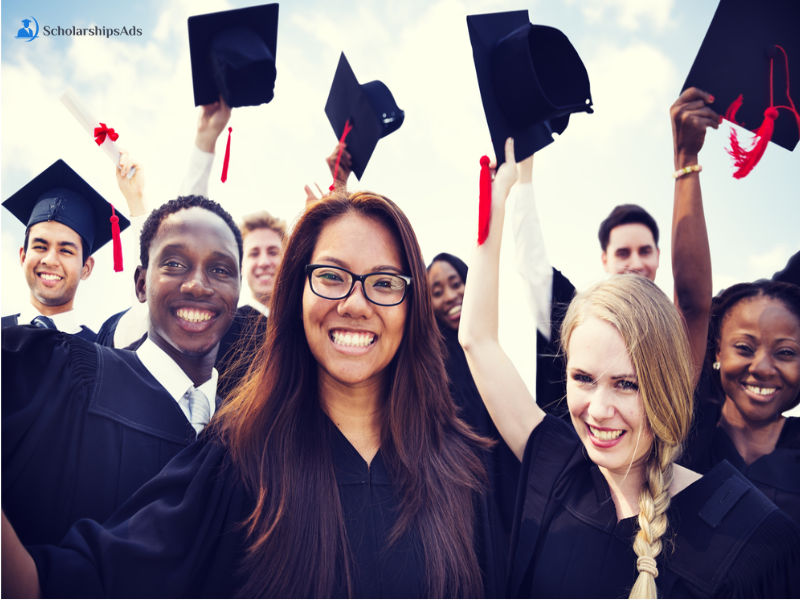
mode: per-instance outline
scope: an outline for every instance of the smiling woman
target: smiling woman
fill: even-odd
[[[489,412],[507,444],[523,462],[511,550],[510,595],[522,597],[644,597],[793,596],[800,592],[800,528],[726,462],[702,476],[675,463],[690,428],[692,407],[692,371],[689,346],[682,320],[673,303],[648,278],[633,274],[615,275],[578,295],[568,307],[560,334],[567,361],[567,399],[573,427],[543,411],[531,396],[497,339],[499,256],[506,197],[516,178],[512,140],[506,142],[508,162],[500,166],[492,186],[491,228],[486,242],[476,249],[465,293],[459,335],[477,386]]]
[[[697,427],[688,447],[685,465],[704,473],[722,460],[728,460],[800,525],[800,418],[782,416],[800,402],[800,288],[792,284],[778,281],[760,280],[755,282],[735,284],[714,298],[704,382],[697,392]]]
[[[496,515],[486,491],[486,442],[457,417],[456,407],[442,385],[445,375],[420,249],[409,221],[396,205],[382,196],[363,192],[326,198],[306,211],[294,228],[278,273],[265,344],[254,358],[249,374],[226,405],[219,409],[198,443],[177,457],[114,518],[103,525],[87,521],[71,530],[60,547],[31,548],[41,588],[45,595],[205,597],[495,597],[503,594],[504,550],[496,533]],[[12,558],[27,558],[9,541],[7,526],[3,537],[4,593],[11,594],[10,582],[19,584],[24,570],[7,568]],[[149,269],[179,270],[195,262],[166,246],[152,255]],[[184,307],[165,298],[163,316],[183,328]],[[335,293],[318,285],[318,269],[324,280],[347,282]]]

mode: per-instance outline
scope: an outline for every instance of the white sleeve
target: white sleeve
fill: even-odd
[[[181,184],[179,191],[179,195],[183,196],[190,195],[208,196],[208,184],[214,157],[214,153],[209,153],[201,150],[192,144],[192,150],[190,154],[188,168],[184,179]]]
[[[536,209],[532,183],[518,183],[510,190],[513,208],[512,224],[515,246],[515,261],[518,272],[525,282],[528,299],[538,330],[546,339],[550,339],[551,328],[552,268],[545,248],[541,224]]]

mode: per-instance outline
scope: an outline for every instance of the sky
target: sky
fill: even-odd
[[[718,2],[712,0],[539,0],[527,3],[489,0],[322,1],[292,0],[280,3],[275,98],[267,105],[234,109],[230,124],[233,129],[231,164],[226,184],[219,181],[225,139],[219,140],[209,193],[236,217],[264,208],[292,223],[304,207],[304,184],[330,185],[330,174],[325,160],[337,141],[323,111],[340,52],[344,51],[359,81],[382,80],[406,114],[402,128],[380,141],[360,182],[351,176],[349,188],[376,191],[395,200],[414,224],[426,261],[443,250],[468,260],[476,239],[479,157],[493,152],[477,85],[465,16],[496,11],[527,9],[532,22],[556,27],[567,35],[582,58],[590,79],[595,114],[574,114],[564,133],[534,157],[534,188],[549,258],[580,289],[603,277],[596,227],[617,203],[636,202],[651,212],[661,227],[661,265],[656,282],[671,295],[670,229],[673,195],[672,141],[669,108],[679,94]],[[81,0],[58,4],[41,0],[6,0],[1,6],[0,190],[3,200],[60,157],[124,212],[111,163],[58,100],[71,87],[96,116],[120,133],[119,145],[140,161],[150,207],[175,197],[187,166],[199,109],[193,103],[187,28],[188,16],[251,5],[247,2],[212,0],[149,0],[121,3]],[[771,144],[760,164],[745,180],[734,180],[731,160],[724,150],[729,128],[710,132],[700,156],[702,185],[711,251],[715,292],[735,282],[773,275],[800,246],[800,156]],[[124,234],[126,271],[113,274],[110,247],[99,251],[93,275],[80,284],[75,308],[92,328],[133,302],[132,272],[137,263],[138,240]],[[25,228],[2,208],[0,304],[5,315],[29,296],[17,258]],[[530,351],[533,330],[513,280],[503,282],[501,335],[514,331],[516,347]],[[41,36],[30,42],[14,38],[23,18],[33,17],[40,26],[129,28],[141,30],[141,35],[110,37]],[[510,252],[503,251],[504,274],[509,270]]]

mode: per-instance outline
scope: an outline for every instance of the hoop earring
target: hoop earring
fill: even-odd
[[[712,369],[718,371],[720,370],[721,365],[719,361],[715,361],[712,365]]]

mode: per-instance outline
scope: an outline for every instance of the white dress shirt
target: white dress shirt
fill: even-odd
[[[142,344],[136,351],[138,358],[158,382],[169,394],[176,401],[189,422],[191,421],[188,401],[184,395],[190,387],[194,387],[193,382],[170,356],[148,338]],[[217,369],[213,368],[210,379],[196,387],[203,392],[209,403],[209,415],[213,416],[216,406],[216,394],[218,375]]]
[[[78,321],[77,315],[74,310],[70,310],[49,316],[58,330],[65,333],[74,334],[81,332],[81,325]],[[19,325],[31,324],[34,318],[38,316],[43,316],[30,304],[26,304],[21,310],[17,321]]]

